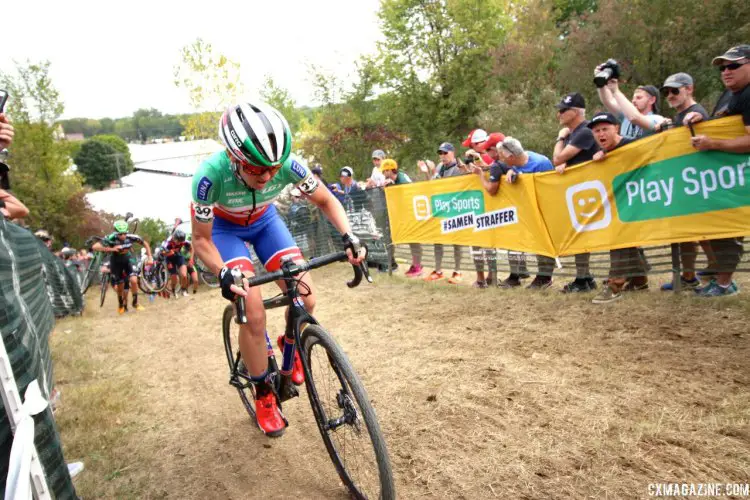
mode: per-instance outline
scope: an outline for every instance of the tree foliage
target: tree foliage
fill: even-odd
[[[183,122],[185,135],[196,138],[212,138],[216,136],[218,116],[229,104],[236,101],[244,90],[240,81],[239,64],[216,52],[211,44],[199,38],[181,49],[181,62],[174,67],[175,86],[187,90],[191,106],[199,113],[195,115],[188,115]]]
[[[78,172],[82,175],[86,184],[96,189],[102,189],[108,187],[112,181],[121,177],[118,174],[118,162],[117,158],[118,152],[110,145],[105,142],[91,139],[84,142],[74,161],[78,168]]]
[[[0,75],[0,85],[9,91],[10,97],[6,109],[15,129],[15,137],[10,149],[11,180],[14,193],[29,209],[30,213],[24,222],[32,229],[45,228],[59,241],[69,241],[75,245],[80,245],[90,233],[86,232],[100,227],[100,218],[85,202],[81,176],[70,170],[69,144],[56,138],[55,122],[64,109],[59,94],[49,78],[49,62],[37,63],[26,62],[16,65],[15,72]]]

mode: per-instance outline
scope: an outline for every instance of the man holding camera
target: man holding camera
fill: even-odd
[[[9,170],[3,159],[0,159],[0,213],[6,218],[11,220],[26,217],[29,212],[28,208],[8,191],[10,187],[8,176]],[[4,113],[0,113],[0,152],[8,153],[4,151],[12,143],[14,135],[14,129]]]
[[[619,90],[618,79],[620,75],[620,68],[615,60],[610,59],[595,69],[594,81],[602,104],[621,121],[620,133],[623,137],[635,140],[654,133],[664,118],[658,114],[658,101],[659,93],[656,87],[650,85],[640,86],[634,91],[632,102]]]
[[[713,59],[712,64],[717,66],[726,89],[719,99],[711,116],[715,117],[741,115],[745,130],[745,135],[731,139],[716,139],[703,135],[697,135],[691,139],[693,147],[701,151],[714,150],[735,153],[750,153],[750,45],[744,44],[731,48],[721,55]],[[717,258],[718,271],[713,280],[699,291],[699,295],[706,297],[730,296],[738,293],[738,288],[732,277],[743,254],[742,238],[723,238],[710,241],[710,245]],[[685,123],[697,123],[704,118],[698,113],[692,112],[685,117]]]
[[[585,101],[581,93],[572,93],[563,97],[560,102],[556,105],[559,123],[564,126],[559,132],[555,146],[552,162],[557,172],[563,174],[566,168],[591,160],[596,152],[601,150],[597,144],[585,118]],[[589,270],[590,253],[575,255],[576,273],[576,279],[563,288],[563,293],[578,292],[584,292],[596,289],[597,286]]]

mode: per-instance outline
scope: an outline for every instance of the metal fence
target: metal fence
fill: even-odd
[[[436,267],[435,244],[392,245],[384,188],[376,188],[353,193],[342,200],[354,233],[367,243],[370,251],[368,262],[384,270],[400,265],[410,266],[415,252],[426,273]],[[448,271],[460,271],[464,273],[496,271],[500,275],[520,272],[535,275],[539,273],[539,257],[533,254],[523,254],[509,250],[447,245],[443,245],[442,268]],[[307,258],[325,254],[341,247],[339,234],[316,207],[301,198],[289,198],[286,202],[282,201],[278,208],[299,247]],[[691,269],[685,269],[680,253],[680,245],[664,245],[643,248],[634,261],[619,262],[622,267],[635,268],[643,266],[646,275],[678,273],[687,270],[721,270],[716,261],[721,261],[724,255],[721,251],[715,252],[709,257],[698,246],[698,252],[692,256],[695,261]],[[542,258],[542,268],[553,266],[552,275],[557,278],[576,278],[581,269],[573,255],[554,260]],[[612,260],[608,251],[589,253],[588,271],[596,280],[609,278]],[[749,245],[746,241],[744,256],[736,272],[748,272]],[[546,270],[542,270],[541,275],[550,275]]]

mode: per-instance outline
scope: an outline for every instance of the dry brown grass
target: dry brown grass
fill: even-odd
[[[315,274],[319,292],[317,319],[335,334],[365,382],[387,438],[400,498],[642,498],[652,482],[750,482],[750,375],[748,371],[750,299],[746,295],[715,301],[648,291],[607,306],[595,306],[582,296],[568,297],[555,292],[477,290],[376,276],[376,284],[350,291],[342,284],[350,272],[342,266]],[[67,459],[84,459],[87,467],[76,484],[81,496],[93,498],[346,498],[324,449],[305,398],[290,402],[284,408],[292,426],[281,440],[267,440],[250,423],[235,392],[229,385],[220,331],[220,316],[225,303],[217,291],[203,291],[196,297],[169,302],[160,299],[142,313],[117,318],[112,297],[101,311],[92,303],[83,318],[61,320],[53,340],[58,383],[63,389],[63,404],[58,417]],[[282,328],[282,313],[272,311],[268,330],[276,335]]]

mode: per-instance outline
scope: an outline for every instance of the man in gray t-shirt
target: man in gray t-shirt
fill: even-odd
[[[458,161],[455,155],[455,148],[451,143],[445,142],[439,146],[438,151],[440,158],[440,162],[432,179],[437,179],[459,175],[465,173],[465,168],[463,164]],[[435,269],[424,279],[427,281],[436,281],[444,278],[442,267],[443,253],[443,244],[434,244],[435,262]],[[450,284],[459,284],[462,280],[462,275],[460,271],[460,265],[462,253],[460,245],[453,245],[454,249],[454,271],[448,281]]]

